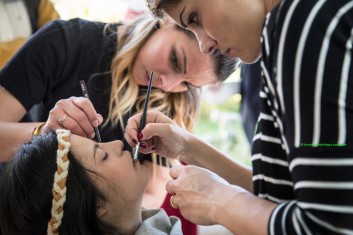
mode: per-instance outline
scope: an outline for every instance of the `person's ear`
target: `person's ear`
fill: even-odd
[[[106,208],[102,206],[98,206],[97,209],[97,217],[102,218],[107,212]]]

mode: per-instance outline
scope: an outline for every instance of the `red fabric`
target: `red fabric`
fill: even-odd
[[[172,195],[171,194],[167,194],[165,199],[161,207],[162,208],[165,210],[169,217],[170,216],[174,216],[178,217],[181,221],[183,234],[186,235],[197,235],[197,225],[194,224],[187,220],[183,217],[178,209],[174,209],[170,204],[170,199]]]

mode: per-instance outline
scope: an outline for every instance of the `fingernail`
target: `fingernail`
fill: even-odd
[[[95,135],[94,131],[90,136],[91,139],[93,139]]]
[[[143,137],[143,135],[141,131],[140,134],[139,132],[137,136],[140,141]]]
[[[140,147],[145,148],[147,148],[147,144],[145,143],[140,143]]]
[[[97,127],[99,125],[99,121],[97,120],[95,120],[92,125],[94,126],[92,127]]]
[[[133,139],[132,138],[133,143],[137,144],[137,140]]]
[[[156,151],[158,149],[157,146],[153,146],[152,149],[152,151]]]
[[[103,121],[102,117],[101,116],[97,116],[98,120],[98,122],[100,125]]]

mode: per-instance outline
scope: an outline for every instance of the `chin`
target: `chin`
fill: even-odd
[[[249,55],[251,54],[241,57],[240,56],[241,61],[245,64],[252,64],[257,62],[261,57],[261,53],[257,53],[256,55]]]

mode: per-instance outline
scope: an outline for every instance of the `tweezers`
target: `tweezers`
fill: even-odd
[[[149,99],[150,91],[151,89],[154,76],[153,70],[150,75],[149,85],[148,86],[146,98],[144,104],[143,115],[142,113],[139,129],[139,133],[144,129],[146,121],[147,111]],[[138,158],[139,151],[140,145],[141,142],[139,141],[135,148],[134,154],[133,158],[134,160]]]
[[[87,89],[86,85],[84,80],[81,80],[80,83],[82,92],[83,92],[84,97],[88,99],[89,100],[90,100]],[[101,142],[101,139],[99,131],[97,127],[94,127],[95,135],[98,142]]]

